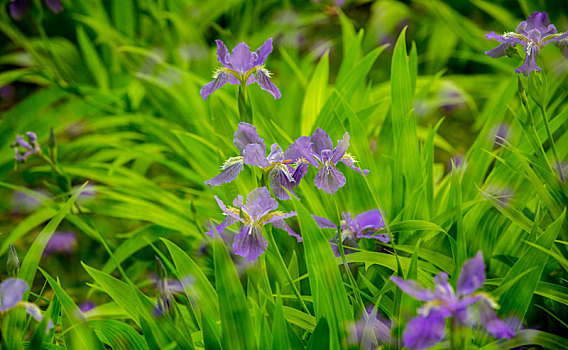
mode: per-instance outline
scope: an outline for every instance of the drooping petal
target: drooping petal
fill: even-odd
[[[514,36],[510,33],[503,35],[499,35],[493,32],[491,32],[485,35],[486,39],[494,39],[501,43],[498,47],[492,50],[484,52],[490,57],[495,58],[499,58],[506,55],[506,51],[508,47],[514,47],[518,44],[524,44],[524,42]]]
[[[383,218],[381,211],[377,209],[373,209],[362,213],[358,215],[355,219],[357,223],[358,228],[357,237],[369,237],[375,232],[383,228],[385,224]],[[370,232],[364,232],[370,230]]]
[[[307,174],[309,167],[309,163],[304,161],[305,162],[300,162],[297,166],[292,175],[295,181],[294,183],[294,187],[299,185],[300,182],[303,177]]]
[[[16,306],[22,300],[23,296],[27,290],[28,286],[27,282],[21,279],[15,278],[9,278],[0,284],[0,312],[4,312]]]
[[[310,137],[306,136],[302,136],[294,141],[284,153],[284,158],[288,160],[297,161],[304,159],[317,168],[319,164],[314,157],[312,150],[312,143]]]
[[[478,311],[481,325],[482,325],[496,338],[504,338],[509,339],[513,337],[515,333],[507,324],[498,318],[498,317],[489,304],[484,300],[479,304]]]
[[[316,154],[320,156],[323,150],[333,150],[333,144],[331,139],[329,135],[323,130],[318,127],[311,137],[312,147],[312,151]]]
[[[230,56],[229,52],[225,44],[220,40],[216,40],[217,48],[218,46],[217,55],[218,60],[224,67],[228,68],[231,68],[229,60]]]
[[[436,299],[435,295],[431,290],[424,288],[417,282],[412,280],[408,280],[408,281],[396,276],[391,276],[390,279],[403,291],[407,294],[415,298],[422,301],[431,301]]]
[[[346,165],[353,170],[366,177],[369,172],[369,170],[365,169],[361,169],[355,166],[356,161],[357,162],[353,156],[349,154],[345,154],[339,161]]]
[[[287,191],[291,193],[295,196],[293,189],[295,181],[292,176],[290,172],[289,167],[285,164],[277,164],[269,173],[270,186],[276,198],[282,200],[286,200],[291,199]]]
[[[445,332],[445,321],[443,315],[433,308],[427,316],[418,316],[407,323],[406,328],[403,334],[403,341],[405,346],[412,349],[425,349],[431,347],[443,339]]]
[[[568,32],[564,34],[567,36],[567,38],[560,40],[556,41],[555,44],[561,51],[562,54],[567,60],[568,58]]]
[[[485,265],[482,252],[480,250],[474,258],[468,260],[464,263],[459,276],[457,283],[457,289],[458,295],[465,295],[473,293],[483,285],[485,281]]]
[[[10,3],[10,13],[11,15],[15,20],[19,20],[24,17],[27,13],[29,9],[29,8],[27,0],[14,0],[14,1]]]
[[[262,69],[258,69],[255,74],[255,79],[256,81],[263,90],[267,91],[273,95],[274,99],[278,99],[282,96],[278,88],[274,85],[270,79],[270,77],[266,70]]]
[[[247,261],[253,261],[263,254],[269,244],[263,236],[261,227],[257,225],[252,226],[248,225],[242,225],[239,234],[236,235],[234,239],[233,247],[235,254],[245,257]]]
[[[345,185],[346,181],[345,176],[333,165],[323,165],[319,170],[316,175],[314,182],[316,186],[321,189],[330,194],[334,194],[339,188]]]
[[[41,309],[35,304],[28,302],[21,302],[19,305],[24,307],[27,313],[35,319],[36,321],[41,322],[43,318],[43,316],[41,313]]]
[[[526,54],[524,64],[519,68],[515,69],[515,72],[520,73],[528,77],[532,71],[542,71],[542,69],[538,66],[536,62],[536,58],[540,51],[538,45],[530,43],[526,49]]]
[[[317,225],[321,228],[324,228],[337,229],[337,226],[330,221],[329,219],[317,216],[312,214],[312,218],[316,221]]]
[[[239,157],[241,159],[236,159],[236,157],[230,159],[223,165],[221,173],[213,178],[204,183],[210,186],[219,186],[224,183],[228,183],[236,179],[241,171],[244,169],[243,159]],[[230,160],[233,159],[233,161]]]
[[[289,235],[295,237],[297,241],[298,242],[302,242],[302,237],[298,234],[292,230],[292,228],[281,218],[283,217],[275,217],[270,221],[274,227],[276,227],[286,231]]]
[[[568,31],[557,36],[555,36],[541,43],[541,46],[544,46],[552,42],[556,43],[558,47],[561,47],[557,44],[564,41],[565,42],[568,38]]]
[[[243,221],[243,220],[239,215],[239,214],[228,209],[221,199],[219,199],[215,194],[214,197],[218,205],[225,215],[232,217],[234,220],[239,221]]]
[[[337,164],[343,157],[345,155],[346,151],[349,146],[349,135],[347,131],[343,136],[342,140],[339,140],[338,143],[337,147],[333,150],[332,162],[333,164]]]
[[[254,66],[254,60],[256,55],[251,52],[249,47],[246,43],[242,42],[237,45],[237,46],[233,48],[232,53],[230,57],[230,63],[233,69],[240,74],[244,74]]]
[[[264,139],[259,137],[255,126],[245,122],[238,123],[238,128],[234,135],[233,142],[237,149],[242,153],[248,144],[258,143],[259,144],[264,145]]]
[[[263,65],[266,60],[267,56],[271,53],[273,48],[272,43],[272,38],[269,38],[266,42],[255,51],[256,57],[257,55],[256,59],[253,64],[254,66],[258,66]]]
[[[211,230],[205,233],[213,238],[215,237],[215,231],[220,234],[229,226],[230,226],[240,221],[241,220],[238,220],[232,216],[226,216],[226,217],[221,224]]]
[[[247,144],[243,152],[243,159],[245,164],[249,165],[263,167],[267,167],[271,165],[266,158],[266,148],[264,144],[253,143],[255,144]]]
[[[208,83],[201,88],[200,93],[203,99],[207,100],[210,94],[222,87],[229,81],[229,73],[225,72],[220,72],[217,76],[214,81]]]
[[[63,7],[60,0],[45,0],[45,2],[48,7],[52,12],[57,13],[61,12],[63,9]]]
[[[266,187],[259,187],[250,192],[247,196],[246,201],[246,209],[247,213],[253,220],[258,222],[259,220],[271,211],[276,209],[278,207],[278,203],[271,197],[270,192]]]

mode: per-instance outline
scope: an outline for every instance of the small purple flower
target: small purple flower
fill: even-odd
[[[414,280],[407,281],[395,276],[391,276],[391,280],[401,288],[404,292],[417,299],[427,303],[417,311],[420,315],[409,321],[403,335],[404,346],[414,349],[423,349],[428,348],[442,340],[445,334],[445,318],[452,317],[458,324],[472,326],[468,323],[469,317],[468,308],[477,304],[477,310],[479,317],[479,321],[495,338],[510,338],[514,337],[514,331],[498,318],[493,309],[499,307],[489,295],[482,292],[475,293],[485,283],[485,265],[482,253],[478,252],[475,257],[466,261],[461,270],[457,283],[457,294],[449,283],[447,274],[443,271],[435,277],[436,287],[434,291],[424,288]]]
[[[494,148],[498,148],[504,146],[506,142],[511,136],[512,134],[509,125],[504,123],[500,123],[492,128],[491,134],[494,138]]]
[[[288,151],[283,153],[281,148],[276,143],[272,144],[270,154],[266,157],[266,146],[263,139],[259,137],[255,127],[242,121],[238,126],[238,130],[235,132],[233,142],[235,146],[239,149],[241,156],[229,158],[221,168],[221,173],[215,177],[205,182],[209,186],[218,186],[233,181],[244,168],[244,164],[259,167],[269,176],[270,184],[275,196],[279,199],[284,200],[291,199],[287,191],[294,195],[293,188],[297,186],[307,171],[309,166],[306,161],[294,154]],[[296,162],[296,167],[291,166]]]
[[[29,141],[25,141],[23,136],[19,135],[16,135],[16,141],[10,145],[15,148],[15,158],[16,162],[25,162],[28,157],[38,154],[41,150],[39,145],[37,142],[37,137],[35,133],[31,132],[26,133],[28,140]],[[22,154],[20,148],[26,152]]]
[[[64,254],[71,255],[76,251],[77,247],[77,236],[75,232],[71,231],[65,231],[61,232],[55,232],[50,239],[45,248],[43,254],[44,257],[54,254]]]
[[[39,322],[43,319],[41,311],[37,305],[32,303],[22,301],[23,296],[28,289],[28,285],[26,281],[16,278],[9,278],[0,284],[0,319],[11,310],[17,307],[24,307],[27,313]],[[47,333],[54,325],[50,319],[47,328]]]
[[[13,214],[30,213],[41,207],[44,202],[50,199],[49,193],[43,190],[32,190],[35,194],[33,195],[17,190],[12,193],[10,205],[11,210]]]
[[[11,85],[7,84],[0,87],[0,99],[1,99],[5,101],[13,101],[16,97],[16,92],[15,88]]]
[[[272,38],[269,38],[265,43],[254,52],[251,52],[249,46],[243,42],[239,43],[230,54],[224,43],[220,40],[216,40],[217,46],[217,59],[223,66],[216,70],[213,76],[215,80],[203,86],[200,92],[203,99],[206,100],[211,93],[222,87],[227,83],[238,85],[248,85],[252,83],[257,82],[262,89],[271,93],[276,100],[281,97],[279,89],[274,85],[270,79],[271,74],[264,66],[267,57],[272,51]]]
[[[564,56],[568,59],[568,44],[566,40],[568,37],[568,33],[558,33],[554,25],[550,24],[546,12],[533,12],[526,21],[520,23],[515,32],[509,32],[502,35],[498,35],[493,32],[486,34],[486,39],[494,39],[501,43],[498,47],[492,50],[485,52],[489,57],[498,58],[507,55],[507,49],[514,48],[517,44],[521,44],[525,51],[525,60],[523,65],[514,71],[523,74],[528,77],[531,71],[539,71],[543,70],[536,64],[536,58],[543,47],[550,43],[555,43],[561,50]]]
[[[357,240],[361,238],[373,238],[385,243],[391,242],[390,241],[388,234],[376,234],[376,232],[385,226],[383,216],[380,210],[376,209],[361,213],[352,220],[350,212],[342,212],[341,229],[341,239],[345,255],[356,251],[345,247],[357,247]],[[326,228],[337,229],[337,226],[327,219],[313,215],[312,216],[320,228]],[[340,256],[339,251],[334,239],[331,239],[332,248],[336,257]]]
[[[13,0],[10,4],[10,13],[13,18],[17,20],[22,19],[26,15],[29,10],[29,6],[27,0]],[[60,0],[44,0],[49,9],[54,13],[58,13],[62,11],[63,7]]]
[[[266,187],[261,187],[253,190],[247,196],[245,205],[242,195],[238,195],[233,202],[234,207],[226,206],[216,195],[215,198],[219,206],[226,216],[225,220],[213,230],[206,233],[213,237],[215,231],[222,233],[227,227],[238,222],[242,223],[240,231],[234,238],[233,249],[236,254],[245,257],[249,261],[255,260],[266,250],[268,243],[262,234],[262,228],[265,224],[270,223],[275,227],[284,230],[290,235],[295,237],[299,243],[302,239],[301,236],[294,232],[283,220],[296,215],[296,212],[285,213],[280,211],[276,211],[278,204],[270,195],[270,193]]]
[[[78,305],[79,309],[82,313],[85,313],[89,311],[94,309],[98,305],[92,301],[88,300],[86,300],[84,301]]]
[[[319,127],[311,137],[304,136],[297,139],[289,148],[288,153],[297,157],[306,159],[312,165],[318,169],[315,179],[315,186],[330,194],[334,194],[339,188],[345,185],[346,180],[344,175],[337,169],[336,165],[341,162],[362,175],[367,176],[368,170],[362,170],[355,166],[356,161],[354,157],[346,152],[349,145],[349,134],[346,132],[335,148],[328,134]]]

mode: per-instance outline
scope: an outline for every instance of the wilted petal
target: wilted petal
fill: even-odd
[[[200,93],[203,99],[207,100],[210,94],[222,87],[229,81],[229,77],[228,79],[229,74],[226,72],[220,72],[215,79],[215,80],[205,85],[201,88]]]
[[[204,183],[210,186],[219,186],[224,183],[228,183],[236,179],[241,171],[244,169],[244,164],[242,159],[233,161],[229,160],[225,164],[222,168],[222,172],[218,175]]]
[[[325,131],[318,127],[311,137],[312,147],[312,151],[316,154],[320,156],[323,150],[333,150],[333,144],[329,135]]]
[[[390,279],[403,291],[407,294],[419,300],[424,301],[431,301],[437,299],[432,291],[424,288],[417,282],[412,280],[407,281],[399,277],[395,276],[391,276]]]
[[[274,99],[278,99],[282,96],[278,88],[274,85],[270,79],[269,75],[266,70],[262,69],[258,69],[256,73],[255,74],[255,79],[256,81],[260,86],[263,90],[267,91],[273,95]]]
[[[270,221],[274,227],[276,227],[286,231],[289,235],[295,237],[297,240],[297,242],[302,242],[302,238],[300,235],[293,231],[291,227],[285,222],[284,221],[282,217],[276,217],[270,220]]]
[[[27,290],[28,286],[27,282],[21,279],[15,278],[9,278],[0,284],[0,312],[4,312],[16,306],[22,300],[23,296]]]
[[[541,71],[542,69],[538,66],[536,62],[536,58],[540,51],[538,45],[530,43],[526,50],[526,55],[524,63],[521,67],[515,70],[515,72],[520,73],[528,77],[532,71]]]
[[[332,222],[328,219],[311,214],[312,218],[316,221],[317,225],[321,228],[324,228],[337,229],[337,226]]]
[[[459,276],[457,284],[457,289],[458,295],[464,295],[473,293],[483,285],[485,281],[485,265],[482,252],[480,250],[474,258],[468,260],[464,263]]]
[[[332,162],[333,164],[337,164],[343,157],[345,155],[346,151],[349,146],[349,135],[346,131],[343,137],[341,141],[340,139],[337,146],[333,151]]]
[[[247,144],[243,152],[243,159],[245,164],[249,165],[263,167],[267,167],[271,165],[266,158],[266,152],[265,145],[256,143],[254,144]]]
[[[334,194],[339,188],[345,185],[346,181],[345,176],[333,165],[323,165],[319,170],[316,175],[314,182],[316,186],[321,189],[330,194]]]
[[[269,175],[270,185],[275,196],[277,198],[281,200],[286,200],[291,199],[287,191],[291,192],[295,196],[293,189],[294,183],[295,181],[290,173],[289,167],[284,164],[278,164],[270,171]]]
[[[434,309],[426,316],[418,316],[407,323],[403,336],[404,345],[409,348],[414,349],[425,349],[431,347],[443,339],[445,332],[445,321],[443,315],[438,312]]]
[[[46,3],[52,12],[57,13],[61,12],[63,9],[63,7],[60,0],[45,0]]]
[[[254,59],[256,55],[250,52],[249,46],[246,43],[242,42],[237,45],[237,46],[233,48],[232,53],[230,57],[230,63],[233,69],[240,74],[244,74],[253,67]]]
[[[261,227],[256,225],[252,226],[248,225],[241,225],[240,233],[235,236],[233,246],[235,254],[245,257],[247,261],[253,261],[263,254],[269,244],[263,236]]]
[[[217,55],[218,61],[223,64],[226,68],[231,68],[230,63],[228,60],[229,56],[230,58],[229,52],[227,48],[224,43],[220,40],[216,40],[217,48],[218,46]]]
[[[17,20],[19,20],[24,17],[27,13],[29,9],[27,0],[14,0],[14,1],[10,3],[10,13],[13,18]]]
[[[272,38],[269,38],[263,45],[258,48],[255,52],[257,56],[256,59],[253,64],[255,66],[259,66],[263,64],[266,60],[267,56],[271,53],[273,48],[272,43]]]
[[[270,192],[266,187],[259,187],[250,192],[247,196],[246,201],[246,212],[253,220],[257,222],[267,214],[278,207],[278,203],[271,197]]]
[[[254,126],[250,124],[245,122],[238,123],[238,128],[234,135],[233,142],[234,144],[239,150],[242,153],[247,145],[256,143],[260,144],[264,146],[264,140],[258,136],[257,130]]]
[[[515,334],[515,332],[501,320],[498,317],[489,304],[485,300],[479,304],[478,310],[479,314],[480,322],[495,338],[504,338],[511,339]]]

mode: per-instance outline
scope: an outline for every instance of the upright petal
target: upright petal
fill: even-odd
[[[286,200],[291,199],[287,191],[295,195],[293,191],[294,183],[295,181],[290,172],[289,167],[285,164],[278,163],[269,173],[270,186],[276,198],[282,200]]]
[[[358,228],[357,237],[365,237],[369,238],[377,231],[384,227],[384,222],[382,214],[380,210],[374,209],[375,210],[370,210],[360,214],[355,218]],[[371,237],[379,239],[379,235]]]
[[[332,222],[328,219],[311,214],[312,218],[316,221],[317,225],[321,228],[324,228],[337,229],[337,226]]]
[[[224,183],[228,183],[236,179],[238,175],[244,168],[244,164],[242,159],[238,160],[240,161],[235,161],[229,162],[230,160],[226,162],[222,169],[221,173],[215,177],[204,183],[210,186],[219,186]]]
[[[234,239],[233,247],[235,254],[245,257],[247,261],[253,261],[263,254],[269,244],[263,236],[261,227],[257,225],[249,226],[251,225],[242,225],[239,234],[236,235]]]
[[[257,55],[256,59],[253,64],[254,66],[258,66],[263,65],[266,60],[267,56],[271,53],[273,48],[272,43],[272,38],[269,38],[264,44],[257,49],[255,53]]]
[[[284,158],[288,160],[297,161],[301,159],[305,159],[312,165],[316,167],[319,165],[317,161],[314,157],[312,150],[312,142],[309,136],[303,136],[295,140],[284,153]]]
[[[520,73],[528,77],[532,71],[541,71],[542,69],[538,66],[536,62],[536,58],[540,51],[538,45],[532,43],[528,43],[526,50],[526,55],[524,63],[521,67],[515,70],[515,72]]]
[[[243,221],[243,219],[237,213],[230,210],[226,206],[221,199],[219,199],[215,194],[214,197],[218,205],[225,215],[229,216],[236,220],[237,221]]]
[[[343,136],[342,140],[339,140],[338,143],[337,147],[333,150],[332,162],[333,164],[337,164],[340,160],[346,153],[346,151],[349,146],[349,135],[347,131]]]
[[[22,299],[24,294],[27,290],[28,286],[27,282],[21,279],[15,278],[9,278],[0,284],[0,312],[4,312],[16,306]]]
[[[280,228],[281,229],[285,231],[291,236],[295,237],[297,241],[298,242],[302,242],[302,238],[300,235],[293,231],[291,227],[280,217],[275,217],[274,219],[270,221],[274,227]]]
[[[250,192],[247,196],[246,201],[246,205],[247,213],[254,221],[258,221],[271,211],[276,209],[278,207],[278,203],[271,197],[269,190],[265,187],[259,187]]]
[[[284,160],[284,156],[281,148],[279,147],[277,143],[275,143],[271,145],[271,151],[267,158],[271,163],[273,163],[280,162]]]
[[[217,55],[218,61],[223,64],[223,66],[227,68],[231,68],[229,60],[230,57],[229,52],[227,48],[224,43],[220,40],[216,40],[217,48],[218,46]]]
[[[214,81],[208,83],[201,88],[200,93],[203,99],[207,100],[210,94],[222,87],[229,81],[228,75],[230,75],[226,72],[220,72],[216,77]]]
[[[411,280],[407,281],[399,277],[395,276],[391,276],[390,278],[402,291],[418,300],[425,301],[431,301],[436,299],[434,293],[430,290],[422,287],[418,282]]]
[[[545,12],[533,12],[526,21],[521,22],[517,28],[517,33],[522,34],[528,37],[532,40],[539,40],[544,37],[548,35],[555,34],[557,31],[554,25],[550,25],[548,17]],[[538,35],[538,39],[534,37],[535,34]]]
[[[323,150],[333,150],[333,144],[331,139],[327,133],[323,130],[321,128],[317,128],[313,134],[311,138],[312,146],[312,151],[316,154],[320,156]]]
[[[234,135],[233,142],[234,144],[239,150],[242,153],[248,144],[259,143],[257,144],[265,145],[263,139],[259,137],[255,126],[245,122],[238,123],[238,128]]]
[[[495,338],[504,338],[508,339],[512,338],[515,334],[515,332],[501,320],[498,317],[489,304],[484,300],[479,305],[478,310],[479,314],[480,322]]]
[[[270,79],[270,77],[269,72],[264,69],[260,69],[260,68],[256,71],[255,76],[256,82],[258,83],[263,90],[267,91],[273,95],[274,99],[278,99],[282,96],[278,88],[274,85]]]
[[[243,159],[245,164],[249,165],[262,167],[266,167],[271,166],[266,157],[266,148],[264,144],[253,143],[255,144],[247,144],[243,152]]]
[[[459,276],[457,284],[457,289],[458,295],[464,295],[471,294],[481,287],[484,284],[486,276],[485,275],[485,265],[482,252],[480,250],[474,258],[468,260],[464,263]]]
[[[333,165],[323,165],[319,170],[316,175],[314,182],[316,186],[321,189],[330,194],[334,194],[339,188],[345,185],[346,181],[345,176]]]
[[[251,52],[249,47],[245,42],[241,42],[233,49],[230,58],[230,63],[233,69],[240,74],[244,74],[254,66],[254,62],[256,55]]]
[[[443,339],[445,332],[445,321],[442,314],[433,309],[429,313],[427,316],[419,316],[411,320],[406,326],[403,336],[404,345],[409,348],[414,349],[425,349],[431,347]]]

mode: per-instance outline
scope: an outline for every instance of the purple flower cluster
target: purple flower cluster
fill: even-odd
[[[541,12],[533,12],[526,21],[521,22],[514,32],[508,32],[502,35],[498,35],[493,32],[486,34],[486,39],[494,39],[501,43],[497,48],[486,52],[489,57],[498,58],[507,55],[507,49],[514,48],[517,44],[521,44],[525,51],[525,60],[523,65],[515,70],[515,72],[524,74],[525,76],[529,76],[531,71],[539,71],[543,70],[536,64],[536,58],[543,47],[550,43],[555,43],[561,50],[563,55],[568,59],[568,33],[558,33],[554,25],[549,24],[548,14]]]
[[[510,338],[514,336],[514,331],[498,318],[493,309],[498,307],[494,300],[487,294],[481,292],[475,293],[485,283],[485,265],[482,253],[478,252],[475,257],[466,261],[463,266],[457,282],[457,295],[449,283],[447,274],[443,271],[434,278],[436,286],[434,291],[424,288],[414,280],[407,281],[395,276],[390,277],[392,281],[400,287],[404,292],[417,299],[427,303],[417,311],[420,315],[409,321],[403,334],[403,339],[405,346],[414,349],[423,349],[428,348],[442,340],[445,334],[445,319],[451,317],[460,325],[469,326],[471,321],[469,310],[475,305],[477,309],[478,323],[484,326],[495,338]]]
[[[342,219],[340,224],[341,228],[341,240],[344,247],[344,252],[346,255],[355,251],[345,247],[358,247],[357,240],[361,238],[374,238],[379,240],[384,243],[390,242],[388,234],[376,234],[377,231],[383,228],[385,224],[381,211],[377,209],[373,209],[360,214],[353,219],[350,212],[342,212]],[[320,228],[324,228],[337,229],[337,226],[329,220],[315,215],[312,216]],[[333,239],[329,241],[332,243],[332,248],[336,257],[340,256],[338,248]]]
[[[217,59],[223,65],[214,72],[214,81],[203,86],[200,92],[203,99],[206,101],[210,94],[222,87],[227,83],[238,85],[248,85],[255,82],[264,90],[270,92],[276,100],[281,97],[279,89],[274,85],[270,79],[271,73],[263,66],[268,56],[272,51],[272,38],[269,38],[265,43],[254,52],[251,52],[249,46],[243,42],[234,47],[231,54],[225,45],[221,40],[216,40],[217,46]]]
[[[10,145],[15,148],[15,160],[18,162],[25,162],[29,156],[32,156],[37,154],[41,151],[38,143],[36,134],[32,132],[27,132],[26,134],[29,141],[25,141],[23,136],[19,135],[16,135],[16,141]],[[22,148],[25,151],[22,154]]]
[[[285,213],[281,211],[277,211],[278,203],[271,196],[269,190],[265,187],[260,187],[255,189],[248,194],[245,203],[242,196],[238,195],[233,202],[233,207],[227,206],[215,195],[215,199],[226,217],[221,224],[207,233],[214,238],[214,232],[222,233],[229,226],[239,222],[242,223],[239,233],[234,237],[233,249],[236,254],[245,257],[249,261],[255,260],[266,250],[268,243],[262,234],[262,227],[270,222],[274,227],[279,228],[285,231],[290,235],[296,237],[297,241],[301,242],[302,238],[289,227],[284,220],[285,219],[295,216],[296,212]]]
[[[230,158],[222,165],[220,174],[204,183],[212,186],[216,186],[233,181],[244,168],[244,164],[259,167],[269,176],[270,184],[276,198],[283,200],[291,199],[288,192],[294,194],[293,189],[307,173],[310,164],[318,169],[315,179],[315,185],[326,192],[332,194],[345,184],[345,177],[336,167],[340,161],[352,169],[366,176],[369,170],[361,170],[355,166],[356,161],[354,157],[346,152],[349,145],[349,136],[346,132],[335,148],[328,134],[318,128],[311,137],[304,136],[297,139],[285,152],[276,144],[272,144],[270,153],[266,156],[266,146],[263,139],[259,137],[255,127],[242,121],[234,135],[233,143],[240,150],[240,156]]]

